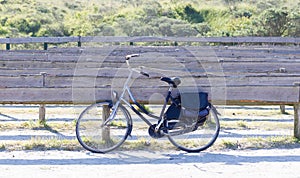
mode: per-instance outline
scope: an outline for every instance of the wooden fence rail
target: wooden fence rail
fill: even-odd
[[[299,117],[300,107],[300,52],[299,48],[300,38],[243,37],[229,38],[225,37],[197,38],[181,38],[169,37],[165,38],[151,37],[43,37],[39,38],[0,38],[0,43],[4,44],[39,43],[63,43],[74,42],[81,44],[76,47],[60,48],[47,48],[47,50],[20,50],[6,49],[0,50],[0,104],[41,104],[41,110],[40,119],[45,118],[45,104],[85,104],[108,99],[112,88],[119,90],[127,76],[128,71],[125,64],[124,56],[131,53],[140,53],[141,57],[130,60],[133,66],[145,66],[145,70],[150,74],[150,79],[142,76],[137,76],[131,86],[133,92],[138,100],[144,103],[162,103],[162,98],[156,97],[166,94],[166,85],[158,79],[162,76],[180,76],[183,82],[179,89],[184,89],[193,86],[209,92],[211,101],[215,104],[242,105],[292,105],[294,109],[294,135],[300,139],[300,121]],[[185,42],[196,42],[202,44],[189,46],[154,46],[128,45],[139,42],[171,42],[171,44]],[[112,43],[107,45],[92,47],[83,47],[82,43],[94,43]],[[227,45],[206,45],[211,43],[225,44]],[[115,45],[124,41],[127,45]]]
[[[10,44],[17,44],[40,43],[44,43],[44,49],[47,50],[49,44],[55,44],[75,42],[77,45],[80,48],[82,43],[92,43],[90,42],[99,43],[119,43],[126,42],[131,44],[139,42],[173,42],[175,46],[179,42],[187,42],[208,43],[231,44],[241,44],[245,43],[252,44],[291,44],[300,45],[300,38],[298,37],[238,37],[149,37],[145,36],[135,37],[120,37],[110,36],[102,37],[86,36],[84,37],[79,36],[75,37],[37,37],[15,38],[0,38],[0,44],[6,44],[6,50],[11,50]]]

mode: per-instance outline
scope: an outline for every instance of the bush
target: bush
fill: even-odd
[[[276,9],[272,8],[264,11],[259,17],[259,23],[262,29],[261,32],[263,36],[282,36],[286,35],[287,30],[291,27],[291,20],[289,16],[289,12],[285,9]]]
[[[199,35],[202,36],[206,36],[206,34],[212,30],[209,24],[205,22],[201,23],[195,24],[193,26],[196,31],[198,32],[198,37]]]
[[[4,36],[9,33],[8,32],[5,28],[4,29],[1,25],[0,27],[0,36]]]
[[[184,1],[174,0],[164,0],[160,1],[150,0],[110,0],[110,3],[94,0],[89,4],[85,4],[81,1],[72,1],[64,0],[53,2],[38,0],[0,0],[0,35],[5,36],[17,37],[24,36],[75,36],[79,35],[84,36],[90,35],[117,36],[149,36],[243,36],[299,36],[300,32],[300,15],[299,2],[282,0],[252,0],[248,1],[236,0],[206,1],[204,0],[188,0]]]
[[[31,36],[36,36],[36,34],[39,30],[41,27],[41,23],[36,19],[31,18],[15,17],[16,18],[8,19],[6,22],[6,26],[9,26],[14,28],[18,30],[18,32],[28,34]]]
[[[179,7],[175,8],[176,13],[181,17],[181,19],[185,20],[191,23],[199,23],[204,22],[204,19],[202,15],[190,4],[186,5],[182,7]]]

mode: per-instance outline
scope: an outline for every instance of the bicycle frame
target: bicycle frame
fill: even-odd
[[[145,118],[142,114],[143,113],[147,115],[152,118],[159,120],[159,122],[155,129],[158,130],[158,129],[161,125],[163,123],[164,119],[163,115],[164,115],[166,107],[170,99],[171,99],[172,102],[174,102],[174,98],[171,95],[172,90],[172,86],[170,85],[168,92],[163,105],[162,109],[160,113],[160,116],[157,116],[150,113],[140,104],[137,101],[134,97],[128,85],[131,80],[133,73],[136,72],[141,73],[138,70],[131,68],[128,64],[130,72],[128,77],[124,84],[120,97],[118,98],[117,93],[115,96],[114,100],[116,100],[115,105],[114,103],[113,108],[118,108],[121,103],[122,102],[123,102],[133,110],[147,125],[151,126],[152,124],[149,120]],[[130,99],[142,112],[142,113],[137,110],[130,102],[125,99],[125,95],[127,91],[128,94]],[[113,111],[109,117],[106,122],[107,122],[112,119],[113,119],[117,112],[117,109],[113,109]]]

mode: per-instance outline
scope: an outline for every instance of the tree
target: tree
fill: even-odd
[[[260,15],[259,19],[259,23],[262,28],[262,35],[267,36],[283,36],[287,30],[291,26],[290,22],[291,20],[289,17],[289,12],[285,9],[277,9],[271,8],[266,10]]]
[[[288,30],[287,29],[288,33],[289,36],[300,37],[300,15],[299,11],[300,13],[300,8],[296,8],[291,14],[290,16],[291,18],[291,26]]]

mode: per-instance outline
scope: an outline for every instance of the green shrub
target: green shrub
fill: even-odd
[[[289,28],[291,24],[290,23],[291,20],[289,16],[289,12],[285,9],[279,9],[272,8],[265,10],[259,17],[259,23],[262,28],[262,34],[260,35],[267,36],[283,36],[286,32],[288,28]]]
[[[175,10],[179,17],[181,17],[181,19],[185,20],[191,23],[200,23],[204,21],[204,19],[200,12],[194,8],[191,4],[186,4],[188,5],[182,6],[175,8]]]
[[[103,1],[92,0],[89,4],[84,4],[83,1],[72,1],[64,0],[52,2],[41,0],[0,0],[0,36],[20,37],[23,36],[79,36],[97,35],[110,36],[155,36],[299,36],[300,32],[300,5],[298,1],[275,0],[251,0],[247,1],[237,0],[221,0],[215,1],[197,0],[199,1],[191,0],[182,1],[176,0],[160,0],[162,1],[148,0],[110,0],[109,4]]]

